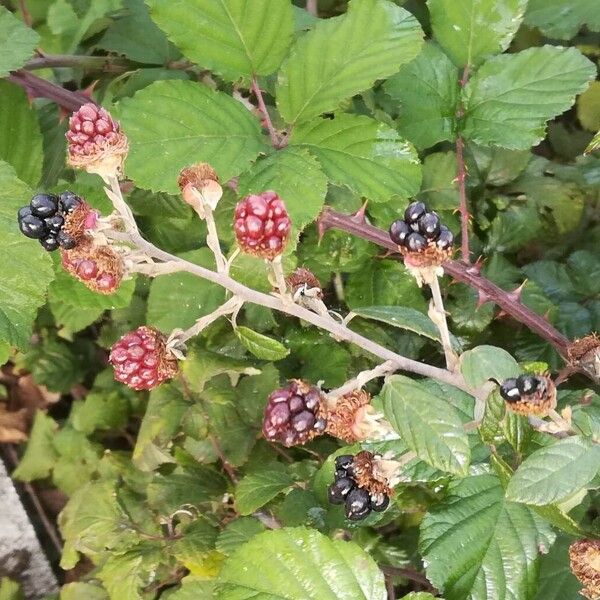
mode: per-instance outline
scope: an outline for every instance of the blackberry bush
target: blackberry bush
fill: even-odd
[[[22,495],[47,560],[34,563],[35,551],[10,542],[9,510],[0,511],[0,597],[118,600],[242,599],[335,600],[560,600],[597,597],[600,412],[599,160],[598,21],[593,0],[344,0],[124,0],[120,2],[5,0],[0,7],[0,360],[0,440],[7,469]]]

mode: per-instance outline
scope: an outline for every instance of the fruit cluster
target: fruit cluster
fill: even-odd
[[[556,406],[556,389],[552,380],[545,376],[527,375],[520,375],[519,377],[506,379],[501,384],[499,390],[501,396],[506,402],[510,409],[517,413],[526,415],[531,414],[543,415]]]
[[[291,229],[291,223],[284,202],[275,192],[267,191],[257,195],[249,195],[237,204],[234,217],[234,230],[239,247],[243,252],[269,260],[273,260],[277,256],[282,254],[289,237]]]
[[[446,252],[452,249],[454,238],[452,233],[446,226],[442,224],[438,215],[432,211],[428,211],[424,203],[419,201],[414,201],[406,208],[403,219],[395,220],[389,228],[390,239],[403,251],[411,253],[418,253],[423,252],[430,248]]]
[[[82,204],[82,200],[72,192],[66,191],[58,196],[51,194],[35,194],[29,204],[18,211],[18,222],[21,232],[29,238],[38,239],[43,248],[48,251],[54,251],[60,247],[64,249],[73,249],[77,244],[77,240],[63,227],[69,215]]]
[[[109,359],[114,369],[114,376],[116,380],[125,384],[135,390],[149,390],[156,387],[166,380],[175,376],[178,370],[177,361],[167,351],[165,338],[162,333],[152,327],[142,326],[125,335],[112,346]]]
[[[269,396],[264,415],[263,426],[263,434],[267,440],[280,442],[287,447],[305,443],[325,431],[327,425],[322,404],[321,393],[319,389],[301,380],[291,380],[285,387],[272,392]]]
[[[356,467],[354,455],[341,455],[335,459],[335,480],[328,490],[328,496],[330,503],[337,505],[344,504],[346,517],[350,520],[358,521],[367,517],[372,511],[382,512],[389,506],[389,495],[383,492],[370,491],[365,487],[358,484]]]

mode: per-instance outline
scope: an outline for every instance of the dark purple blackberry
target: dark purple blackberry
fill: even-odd
[[[405,221],[401,220],[395,220],[392,224],[389,229],[390,238],[395,244],[400,245],[404,245],[406,238],[411,231],[410,227]]]
[[[66,250],[70,250],[76,247],[77,241],[70,235],[64,231],[60,230],[56,236],[60,247]]]
[[[354,455],[341,455],[335,458],[335,466],[336,470],[342,470],[346,473],[350,467],[351,467],[354,459]]]
[[[18,219],[19,221],[23,218],[32,214],[31,209],[31,208],[28,204],[27,206],[21,207],[18,212]]]
[[[516,385],[521,396],[522,395],[527,395],[531,394],[535,392],[539,386],[540,382],[538,378],[534,376],[528,375],[521,375],[516,380]]]
[[[436,241],[437,247],[443,250],[451,247],[454,241],[454,237],[452,233],[445,225],[441,225],[439,234]]]
[[[352,478],[346,477],[342,477],[329,486],[328,491],[328,498],[330,503],[335,505],[342,504],[346,501],[346,498],[351,491],[355,489],[356,483]]]
[[[64,191],[59,197],[59,203],[62,211],[66,213],[70,213],[82,203],[81,198],[77,196],[77,195],[70,191]]]
[[[408,205],[405,211],[404,216],[404,220],[408,223],[414,223],[418,221],[426,212],[426,207],[424,203],[419,201],[415,201]]]
[[[50,234],[45,237],[39,240],[43,248],[48,251],[53,251],[59,248],[59,244],[57,238],[52,234]]]
[[[517,379],[511,378],[504,381],[500,386],[500,394],[505,401],[510,402],[515,402],[520,400],[520,394],[519,390],[517,386]]]
[[[424,236],[418,233],[414,232],[408,236],[405,244],[408,249],[412,252],[418,252],[425,249],[427,246],[427,241]]]
[[[41,239],[48,233],[47,228],[43,220],[34,215],[30,214],[25,216],[19,220],[19,227],[21,232],[27,237],[35,239]]]
[[[55,215],[59,209],[59,202],[57,196],[50,194],[37,194],[31,199],[30,204],[31,210],[33,214],[41,218],[46,218]]]
[[[378,512],[382,512],[386,510],[389,505],[390,501],[389,497],[385,494],[372,494],[370,497],[370,507],[373,511]]]
[[[60,231],[64,223],[64,219],[62,215],[56,214],[43,220],[50,231],[56,234]]]
[[[429,212],[420,217],[418,222],[419,228],[419,232],[426,238],[431,240],[437,238],[440,231],[440,227],[441,225],[440,220],[437,214],[433,212]]]
[[[319,389],[301,380],[292,380],[286,387],[273,391],[269,397],[264,416],[263,425],[263,434],[268,441],[277,441],[288,447],[299,444],[303,444],[325,431],[326,424],[321,407],[322,400]]]
[[[345,502],[345,509],[346,517],[351,520],[361,520],[367,517],[371,511],[369,494],[367,490],[360,488],[355,488],[348,493]]]

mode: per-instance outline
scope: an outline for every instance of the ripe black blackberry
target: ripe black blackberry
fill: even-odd
[[[549,377],[533,375],[520,375],[519,377],[506,379],[500,385],[499,391],[501,396],[506,402],[508,407],[514,412],[525,415],[546,415],[548,411],[556,407],[556,389],[554,383]]]
[[[286,387],[274,391],[270,394],[264,415],[263,426],[263,434],[267,440],[280,442],[287,447],[303,444],[324,433],[326,428],[325,411],[320,390],[304,381],[300,380],[291,380]]]
[[[361,520],[367,517],[372,511],[382,512],[389,506],[389,495],[380,489],[370,489],[369,480],[363,472],[358,477],[355,473],[355,459],[360,459],[360,469],[366,455],[368,455],[368,461],[374,458],[371,453],[362,452],[355,456],[351,455],[342,455],[337,457],[335,461],[335,480],[328,488],[328,498],[330,503],[337,505],[344,504],[346,517],[350,520]]]
[[[51,194],[35,194],[29,204],[18,210],[18,222],[21,232],[29,238],[38,239],[43,248],[48,251],[53,251],[59,248],[68,249],[73,249],[78,241],[68,232],[64,230],[69,215],[84,202],[72,192],[68,191],[58,196]]]
[[[406,208],[403,219],[395,220],[389,228],[390,239],[398,246],[401,253],[412,262],[416,262],[416,266],[424,266],[440,264],[451,257],[454,240],[454,236],[446,226],[442,224],[438,215],[433,211],[428,211],[424,203],[419,201],[414,201]]]

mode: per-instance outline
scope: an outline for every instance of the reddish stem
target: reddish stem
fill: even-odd
[[[33,21],[25,0],[19,0],[19,3],[23,18],[24,23],[29,27],[31,27]]]
[[[34,98],[41,97],[49,99],[55,102],[70,112],[77,110],[84,104],[93,101],[82,93],[69,91],[60,86],[22,70],[12,72],[8,79],[12,82],[24,88],[30,96]]]
[[[568,339],[557,330],[545,319],[522,304],[516,296],[503,290],[479,274],[479,268],[456,261],[449,261],[443,264],[445,272],[456,280],[466,284],[478,291],[479,297],[485,301],[491,301],[498,305],[502,310],[552,344],[562,356],[566,356],[566,350],[570,343]],[[364,219],[344,214],[325,208],[319,219],[319,229],[321,234],[331,228],[342,230],[374,243],[392,252],[392,257],[401,260],[401,255],[397,253],[397,247],[390,239],[388,233],[367,223]]]
[[[273,148],[279,148],[280,142],[279,138],[270,118],[263,96],[257,81],[256,77],[253,77],[252,82],[252,88],[257,100],[259,109],[262,114],[267,127]]]
[[[470,265],[469,228],[469,222],[470,218],[466,188],[466,183],[467,173],[464,158],[464,141],[459,134],[456,141],[457,179],[459,190],[459,209],[461,217],[461,253],[463,262]],[[462,76],[459,81],[461,90],[466,86],[469,76],[469,66],[465,65]],[[464,116],[464,107],[461,100],[457,106],[456,116],[457,122]]]

